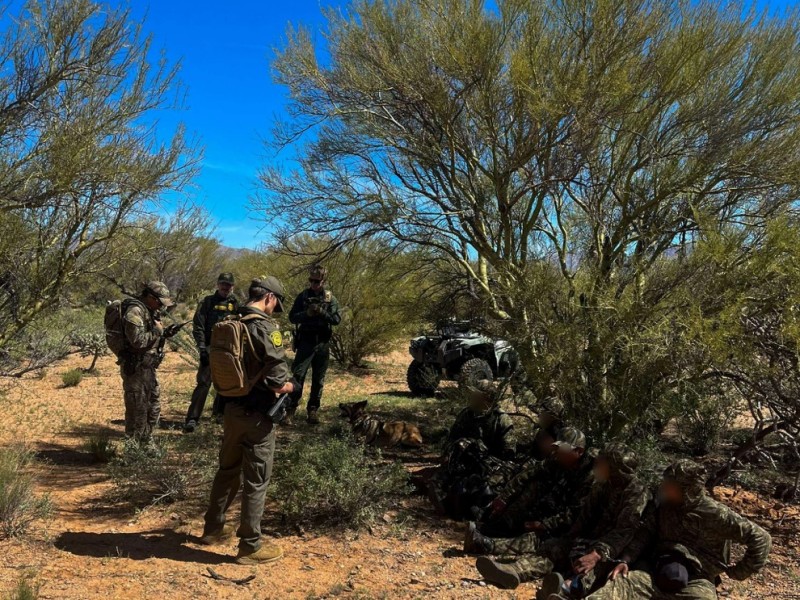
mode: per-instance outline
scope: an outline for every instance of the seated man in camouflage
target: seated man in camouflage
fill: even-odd
[[[634,453],[622,444],[611,443],[601,451],[594,465],[594,483],[588,496],[584,499],[577,519],[566,536],[544,540],[534,531],[512,540],[495,541],[495,553],[522,555],[513,563],[502,563],[482,556],[477,559],[476,567],[486,580],[504,588],[513,589],[522,583],[554,573],[543,583],[544,598],[551,592],[558,592],[563,582],[559,572],[573,578],[573,582],[587,590],[593,589],[595,581],[605,581],[605,576],[613,567],[611,562],[628,546],[641,522],[643,512],[648,501],[648,494],[645,486],[636,476],[637,461]]]
[[[571,427],[561,429],[557,439],[553,439],[551,446],[555,453],[546,460],[537,462],[514,477],[502,490],[493,503],[479,526],[472,525],[468,528],[464,551],[479,554],[496,554],[493,539],[485,536],[501,537],[516,536],[526,532],[533,532],[543,538],[557,537],[566,533],[575,520],[583,500],[589,494],[593,481],[593,452],[586,453],[586,436],[580,431]]]
[[[647,518],[631,543],[621,556],[622,561],[609,576],[613,581],[588,597],[594,600],[626,600],[643,599],[666,600],[712,600],[717,598],[716,587],[723,572],[735,580],[744,580],[758,572],[765,566],[771,547],[771,538],[765,530],[709,497],[705,489],[706,473],[703,467],[689,460],[680,460],[668,467],[664,474],[660,489],[658,506]],[[628,564],[644,556],[648,559],[653,574],[639,570],[628,573]],[[746,549],[744,556],[734,564],[730,564],[730,546],[732,542],[744,545]]]
[[[494,496],[494,490],[500,488],[513,474],[516,467],[511,461],[515,455],[514,445],[510,435],[513,427],[510,417],[499,408],[499,394],[494,382],[482,380],[467,391],[468,406],[460,412],[450,430],[444,446],[441,468],[429,483],[429,496],[439,510],[455,518],[467,518],[479,506],[486,506]]]

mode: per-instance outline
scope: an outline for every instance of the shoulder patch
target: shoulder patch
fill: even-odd
[[[274,347],[278,348],[282,347],[283,343],[283,339],[281,331],[273,331],[270,335],[270,340]]]

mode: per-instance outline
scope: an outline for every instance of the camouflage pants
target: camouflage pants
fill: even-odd
[[[242,483],[242,498],[241,521],[237,532],[240,548],[258,549],[261,544],[261,520],[264,512],[267,489],[272,473],[276,437],[274,427],[269,418],[258,412],[248,411],[240,405],[229,401],[224,406],[224,434],[219,456],[219,467],[212,485],[208,510],[205,516],[205,534],[216,531],[225,524],[227,512],[234,500]]]
[[[125,406],[125,429],[126,435],[145,442],[151,437],[153,429],[157,427],[160,415],[160,388],[155,367],[144,361],[129,373],[124,365],[121,368]]]
[[[569,559],[574,543],[568,538],[553,538],[542,541],[540,537],[534,532],[530,532],[517,537],[503,540],[495,540],[495,554],[513,555],[518,557],[514,565],[522,581],[528,581],[542,577],[556,569],[569,565]]]
[[[660,591],[653,583],[649,574],[644,571],[631,571],[628,577],[618,577],[587,597],[592,600],[715,600],[717,596],[716,590],[713,584],[706,580],[693,580],[680,592],[672,594]]]

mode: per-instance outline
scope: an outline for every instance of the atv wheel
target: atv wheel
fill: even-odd
[[[480,380],[487,380],[492,381],[494,378],[491,367],[486,360],[479,358],[471,358],[462,365],[459,376],[459,387],[463,389],[470,386],[474,386]]]
[[[430,365],[416,360],[413,360],[408,369],[407,374],[407,381],[409,389],[414,395],[421,396],[432,396],[440,383],[440,376],[436,369]]]

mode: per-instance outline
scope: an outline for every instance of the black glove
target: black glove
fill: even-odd
[[[204,349],[200,351],[200,365],[204,367],[206,367],[210,365],[210,361],[209,354],[207,350]]]
[[[180,324],[172,324],[165,328],[163,333],[163,337],[168,339],[175,336],[180,330],[181,326]]]

